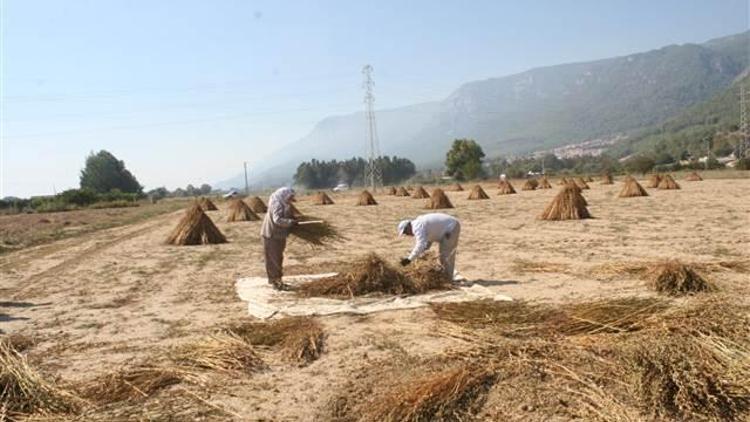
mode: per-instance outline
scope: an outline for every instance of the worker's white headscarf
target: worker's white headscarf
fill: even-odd
[[[286,206],[290,205],[290,198],[295,195],[294,190],[288,187],[283,187],[278,189],[272,193],[269,199],[269,205],[272,203],[277,203]]]
[[[406,229],[411,222],[411,220],[402,220],[398,225],[398,232],[399,236],[404,235]]]

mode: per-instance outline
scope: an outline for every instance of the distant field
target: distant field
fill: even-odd
[[[98,209],[90,209],[50,213],[40,213],[5,215],[0,215],[0,254],[54,241],[68,238],[95,231],[139,222],[161,214],[172,212],[185,206],[187,200],[169,200],[154,204],[144,203],[137,207]]]

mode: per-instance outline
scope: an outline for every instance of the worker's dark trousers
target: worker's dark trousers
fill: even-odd
[[[269,238],[263,237],[265,264],[267,274],[269,282],[277,280],[281,280],[283,273],[283,256],[286,244],[286,238]]]

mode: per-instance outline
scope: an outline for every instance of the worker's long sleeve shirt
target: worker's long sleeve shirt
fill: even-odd
[[[413,260],[419,257],[427,251],[430,247],[432,242],[439,242],[448,234],[452,232],[458,223],[457,219],[449,215],[440,213],[430,213],[418,217],[411,222],[411,227],[415,240],[415,245],[408,258]]]
[[[292,215],[291,206],[284,202],[288,200],[288,195],[286,191],[280,193],[279,191],[270,197],[267,212],[261,227],[261,236],[268,238],[285,238],[289,235],[289,230],[294,222]]]

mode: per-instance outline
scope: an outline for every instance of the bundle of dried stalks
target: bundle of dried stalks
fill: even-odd
[[[525,191],[534,190],[536,189],[538,185],[538,181],[535,179],[527,179],[523,184],[521,189]]]
[[[313,199],[313,204],[318,205],[330,205],[334,204],[334,202],[326,192],[320,191],[319,192],[318,191]]]
[[[396,187],[392,186],[390,186],[387,190],[387,195],[391,195],[392,196],[397,194],[397,190]]]
[[[289,203],[290,212],[293,218],[298,219],[302,219],[305,217],[303,213],[293,204]]]
[[[661,175],[657,173],[653,173],[649,178],[649,180],[647,186],[649,188],[657,188],[660,183],[662,179]]]
[[[205,197],[201,197],[199,201],[199,204],[203,211],[213,211],[218,210],[218,209],[214,203],[209,199]]]
[[[544,176],[539,180],[539,184],[537,188],[538,189],[551,189],[552,187],[547,177],[545,176]]]
[[[291,317],[265,322],[246,322],[228,327],[225,331],[237,336],[254,346],[277,348],[286,359],[296,362],[308,363],[320,357],[324,347],[325,334],[322,325],[313,317],[306,316],[304,317]]]
[[[77,412],[85,403],[80,397],[60,387],[55,383],[32,368],[28,363],[25,357],[12,347],[9,342],[0,342],[0,416],[6,415],[11,421],[26,415],[39,414],[66,414]]]
[[[410,196],[410,194],[407,189],[406,189],[402,186],[400,186],[397,191],[395,195],[395,196],[400,197],[406,197]]]
[[[628,197],[636,197],[649,196],[646,190],[640,185],[636,179],[628,175],[624,180],[623,188],[619,194],[619,197],[623,198]]]
[[[449,209],[454,207],[449,199],[442,189],[437,188],[433,190],[433,191],[429,201],[426,207],[428,209]]]
[[[464,420],[479,409],[488,390],[494,384],[496,377],[491,370],[475,365],[462,365],[457,367],[445,369],[402,380],[396,388],[387,390],[376,398],[363,416],[363,420],[382,421],[433,421]]]
[[[131,366],[125,367],[85,382],[78,387],[81,396],[98,404],[104,404],[125,401],[134,401],[146,398],[167,387],[187,381],[192,382],[198,382],[202,379],[194,370],[176,365],[167,365],[138,364]]]
[[[233,199],[228,207],[227,220],[229,222],[251,221],[255,221],[260,220],[260,217],[252,211],[246,203],[239,199]]]
[[[426,260],[417,260],[404,272],[398,271],[375,254],[371,254],[347,264],[345,268],[335,276],[309,281],[296,287],[294,291],[303,296],[347,298],[375,293],[394,295],[411,294],[417,294],[432,290],[446,289],[450,288],[450,281],[441,271],[426,263]]]
[[[413,191],[414,189],[415,188],[411,185],[407,185],[406,188],[407,191]]]
[[[594,180],[592,176],[589,175],[585,178],[586,182],[592,183],[590,182],[594,182]]]
[[[479,184],[472,186],[472,188],[470,194],[467,199],[472,200],[480,200],[489,199],[489,197],[483,189]]]
[[[263,362],[251,345],[238,336],[227,333],[218,333],[205,336],[176,347],[170,353],[170,359],[182,367],[228,372],[235,371],[252,372],[263,366]]]
[[[323,220],[313,216],[304,216],[297,219],[301,222],[290,229],[290,234],[296,238],[312,246],[317,247],[326,246],[339,241],[343,240],[343,238],[336,228],[329,223]],[[309,221],[311,223],[304,224]]]
[[[676,190],[681,189],[679,185],[669,174],[665,174],[662,178],[658,185],[658,189],[667,190]]]
[[[660,293],[674,296],[678,296],[703,292],[715,291],[717,286],[707,281],[690,267],[675,260],[670,260],[654,266],[648,270],[647,275],[649,278],[649,286],[654,290]]]
[[[548,306],[520,301],[499,302],[487,300],[477,301],[431,304],[431,308],[439,319],[476,329],[487,329],[504,336],[514,337],[532,334],[539,334],[545,329],[542,325],[557,315],[557,311]]]
[[[688,181],[700,181],[704,180],[702,178],[697,172],[693,171],[685,177],[685,180]]]
[[[186,213],[169,236],[167,240],[167,244],[176,245],[189,245],[212,244],[226,243],[228,241],[198,204],[194,204]]]
[[[374,198],[372,194],[368,191],[367,190],[363,190],[360,194],[358,198],[358,200],[356,204],[358,206],[364,206],[377,205],[377,203]]]
[[[510,182],[506,180],[501,180],[498,185],[498,195],[500,195],[515,194],[516,192],[514,188]]]
[[[580,192],[580,190],[571,184],[567,184],[561,190],[545,209],[539,218],[543,220],[570,220],[591,218],[587,208],[586,202]]]
[[[185,388],[179,387],[169,391],[163,391],[150,398],[133,402],[121,402],[88,408],[82,413],[71,419],[58,419],[56,414],[54,418],[45,419],[44,422],[64,422],[85,421],[89,422],[138,421],[222,421],[227,422],[244,419],[239,415],[225,408],[209,401],[210,397],[204,397]],[[35,422],[42,420],[34,419]]]
[[[461,184],[457,183],[455,183],[446,188],[446,190],[451,191],[464,191],[464,189]]]
[[[426,199],[430,198],[430,196],[423,186],[419,185],[416,190],[412,196],[412,198],[417,199]]]
[[[605,173],[602,177],[601,185],[610,185],[614,183],[613,176],[609,173]]]
[[[570,182],[566,177],[562,177],[558,182],[557,184],[560,186],[564,186],[568,184]]]
[[[254,212],[259,214],[267,212],[267,207],[260,197],[256,196],[245,199],[247,204],[251,209]]]
[[[579,177],[574,180],[576,185],[581,189],[585,190],[590,189],[590,188],[585,179],[581,177]]]

